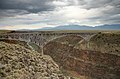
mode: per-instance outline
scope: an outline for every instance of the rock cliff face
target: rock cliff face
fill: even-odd
[[[40,53],[39,53],[26,48],[18,44],[14,44],[10,43],[0,42],[0,79],[67,79],[70,77],[65,77],[60,71],[58,65],[54,62],[50,56],[44,55],[42,57]]]
[[[77,44],[75,45],[71,45],[70,41],[69,41],[71,39],[72,41],[72,37],[71,37],[67,39],[69,39],[69,40],[67,40],[68,43],[64,43],[63,44],[64,40],[63,41],[55,40],[47,44],[44,48],[44,53],[51,56],[56,63],[63,69],[70,71],[74,71],[78,73],[80,76],[84,76],[84,78],[82,79],[120,79],[120,56],[118,54],[106,52],[107,53],[97,50],[99,51],[95,50],[89,50],[83,46],[86,46],[86,42],[82,39],[79,40],[78,45]],[[109,44],[113,44],[111,43],[107,41]],[[80,46],[84,47],[83,49],[79,47],[82,47]],[[118,40],[117,38],[116,40]],[[119,53],[118,51],[117,53]],[[80,42],[81,41],[83,42]]]
[[[120,33],[99,33],[99,34],[91,38],[91,40],[89,42],[89,50],[102,51],[100,52],[106,53],[115,54],[120,56]]]

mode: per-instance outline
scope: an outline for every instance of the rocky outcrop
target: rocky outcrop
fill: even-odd
[[[91,38],[91,40],[89,42],[89,50],[91,50],[100,51],[104,53],[108,53],[118,55],[120,56],[120,33],[100,33]]]
[[[74,46],[80,42],[81,39],[81,41],[85,41],[81,36],[73,35],[68,35],[66,36],[65,36],[58,38],[52,41],[54,41],[59,42],[63,44],[66,44]]]
[[[24,47],[20,45],[16,44],[9,44],[4,42],[0,42],[0,79],[69,79],[69,77],[64,76],[59,69],[58,65],[54,62],[50,56],[45,55],[41,56],[41,54],[37,52],[27,49]]]

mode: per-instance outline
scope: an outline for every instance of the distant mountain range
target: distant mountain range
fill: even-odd
[[[88,26],[74,25],[65,25],[53,27],[46,27],[39,29],[33,29],[36,31],[46,31],[49,30],[47,31],[51,30],[49,31],[54,30],[52,31],[57,30],[120,30],[120,24],[113,24],[109,25],[105,24],[107,25],[96,26],[94,27]],[[28,29],[24,29],[24,31],[26,30]],[[21,30],[23,30],[22,28]]]
[[[46,27],[39,29],[35,29],[38,30],[120,30],[120,24],[113,24],[111,25],[104,25],[92,27],[88,26],[72,25],[66,25],[54,27]]]

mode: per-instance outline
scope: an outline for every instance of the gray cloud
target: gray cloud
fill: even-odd
[[[54,0],[1,0],[0,3],[0,9],[4,10],[13,9],[25,10],[29,12],[37,13],[37,12],[50,10],[51,9],[55,7],[52,5],[51,6],[51,2]]]
[[[21,15],[31,13],[36,13],[40,12],[53,10],[55,7],[56,6],[52,5],[52,1],[54,0],[1,0],[0,3],[0,18],[13,17],[17,15]]]
[[[86,5],[85,3],[84,8],[89,9],[97,8],[104,7],[108,5],[110,5],[108,4],[112,2],[112,0],[84,0],[86,1]]]
[[[104,24],[113,24],[111,23],[116,24],[114,23],[119,24],[120,22],[120,0],[85,0],[86,2],[86,4],[82,7],[89,10],[92,9],[98,9],[96,10],[101,11],[101,14],[99,16],[95,17],[94,16],[91,18],[88,19],[91,20],[98,21]]]
[[[0,18],[2,18],[13,17],[19,15],[29,14],[30,13],[25,10],[14,9],[12,10],[13,9],[8,10],[10,9],[5,10],[7,9],[3,10],[0,9]]]
[[[115,13],[119,14],[120,12],[120,0],[1,0],[0,3],[0,10],[4,10],[2,11],[9,10],[14,10],[18,11],[22,10],[23,11],[27,11],[31,13],[35,13],[45,11],[54,10],[55,7],[59,7],[52,4],[54,3],[51,2],[56,1],[60,1],[64,3],[69,3],[65,6],[83,6],[81,7],[87,9],[102,8],[107,6],[111,6],[114,7],[107,11],[103,11],[106,13],[110,13],[113,14],[111,13],[115,14],[113,13],[117,14]]]
[[[98,10],[101,10],[101,8],[107,9],[106,10],[102,12],[105,14],[112,14],[110,15],[115,14],[120,14],[120,0],[83,0],[87,3],[83,5],[83,8],[88,9],[93,9],[98,8]],[[80,1],[81,0],[79,0],[79,1]],[[108,10],[108,8],[109,8],[109,9]]]
[[[25,25],[23,24],[45,23],[49,25],[50,24],[54,25],[64,24],[70,21],[70,22],[74,22],[78,24],[84,23],[84,24],[86,23],[87,25],[92,24],[94,24],[93,25],[98,23],[98,24],[102,23],[100,24],[119,23],[120,23],[120,0],[1,0],[0,3],[0,25],[9,25],[8,22],[12,25],[12,24],[15,25],[13,22],[9,21],[9,19],[16,21],[16,24],[16,25],[22,24]],[[34,14],[38,14],[39,15],[34,15]],[[19,17],[16,16],[19,15]],[[30,20],[29,18],[30,16]],[[33,20],[34,18],[34,22]]]

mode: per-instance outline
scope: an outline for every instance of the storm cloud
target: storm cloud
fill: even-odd
[[[5,10],[14,9],[17,10],[15,9],[23,10],[27,10],[25,11],[36,13],[37,12],[50,10],[50,9],[54,8],[51,4],[51,2],[54,0],[1,0],[0,5],[0,9]]]
[[[86,25],[94,26],[98,25],[109,24],[119,24],[120,22],[120,0],[1,0],[0,3],[0,28],[8,27],[11,26],[15,28],[16,30],[18,27],[19,26],[26,26],[26,28],[30,27],[33,28],[37,26],[38,27],[39,25],[40,29],[42,27],[55,26],[67,24],[71,24]]]

